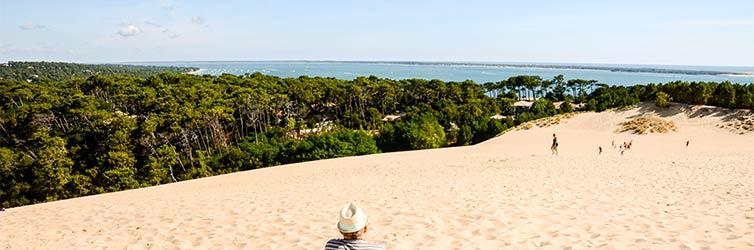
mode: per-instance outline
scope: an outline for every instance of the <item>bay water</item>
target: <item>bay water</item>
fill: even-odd
[[[500,81],[516,75],[537,75],[544,79],[552,79],[555,75],[563,74],[566,79],[579,79],[596,80],[600,83],[628,86],[637,84],[664,83],[677,80],[688,81],[729,81],[742,84],[754,83],[754,75],[693,74],[644,72],[633,72],[575,68],[571,66],[586,67],[635,69],[639,68],[646,69],[732,72],[741,73],[747,73],[754,72],[754,67],[695,66],[655,65],[580,64],[546,64],[548,67],[535,67],[494,65],[490,63],[479,64],[475,63],[422,63],[392,62],[300,61],[189,61],[187,62],[141,62],[132,64],[167,66],[184,66],[201,68],[196,74],[220,75],[225,73],[239,75],[256,72],[283,77],[298,77],[304,75],[312,77],[331,77],[348,80],[361,76],[374,76],[393,79],[419,78],[424,79],[439,79],[445,81],[457,81],[472,80],[477,83],[494,82]]]

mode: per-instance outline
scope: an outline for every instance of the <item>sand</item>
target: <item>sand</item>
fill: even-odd
[[[317,161],[243,172],[141,189],[8,209],[0,214],[0,249],[322,249],[328,239],[339,235],[335,227],[340,209],[348,200],[358,203],[370,217],[368,240],[384,244],[390,249],[754,249],[754,135],[737,135],[716,125],[732,118],[727,111],[677,105],[658,113],[648,104],[630,110],[580,114],[549,127],[512,131],[475,146],[383,154]],[[674,122],[679,130],[670,133],[641,135],[614,132],[619,123],[640,114],[652,114]],[[610,145],[613,139],[615,144],[633,140],[633,148],[622,155]],[[554,157],[549,150],[552,133],[558,133],[560,154]],[[605,150],[598,156],[598,145]]]

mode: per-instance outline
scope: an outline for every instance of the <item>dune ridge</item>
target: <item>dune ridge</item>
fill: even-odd
[[[717,125],[736,120],[739,114],[698,106],[674,105],[662,111],[644,103],[634,108],[600,113],[581,113],[551,126],[516,130],[474,146],[382,154],[316,161],[236,173],[135,190],[86,197],[9,209],[0,213],[1,249],[321,249],[329,238],[339,237],[335,226],[338,211],[348,200],[357,203],[371,217],[367,240],[384,244],[391,249],[754,249],[754,150],[754,136],[737,134]],[[654,115],[673,122],[678,130],[660,134],[614,133],[620,123],[642,115]],[[553,132],[559,136],[559,156],[552,156],[549,149]],[[622,156],[614,146],[631,140],[634,146]],[[605,151],[599,156],[597,147]]]

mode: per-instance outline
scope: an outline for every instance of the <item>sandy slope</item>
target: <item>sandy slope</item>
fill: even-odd
[[[556,126],[514,131],[476,146],[342,158],[263,169],[155,187],[10,209],[0,213],[0,249],[321,249],[328,238],[339,236],[334,226],[338,211],[346,201],[355,201],[370,217],[369,240],[385,244],[394,249],[754,249],[754,136],[731,133],[715,126],[732,117],[723,111],[707,111],[680,106],[659,114],[665,118],[674,121],[679,128],[677,132],[659,135],[616,134],[617,123],[636,115],[653,111],[650,105],[627,111],[581,114]],[[634,147],[623,156],[610,146],[612,139],[617,143],[633,140]],[[558,133],[561,147],[559,156],[551,156],[549,148],[552,133]],[[606,151],[601,155],[596,154],[598,145]]]

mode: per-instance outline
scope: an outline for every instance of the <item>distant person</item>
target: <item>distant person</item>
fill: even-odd
[[[553,135],[553,139],[551,148],[552,154],[557,155],[558,155],[558,143],[557,138],[555,132]]]
[[[686,143],[686,147],[690,146],[689,145],[689,140],[687,140]]]
[[[336,226],[343,237],[342,239],[331,239],[326,243],[325,250],[386,250],[385,246],[368,242],[363,238],[367,231],[367,227],[368,219],[366,214],[359,207],[354,204],[349,202],[343,208],[340,213],[339,221]]]
[[[616,147],[613,139],[611,142],[611,147],[614,148]]]
[[[603,151],[602,147],[600,145],[599,147],[599,155],[601,155]]]
[[[619,150],[621,155],[623,155],[625,150],[626,149],[622,146],[624,145],[620,145],[620,146]]]

